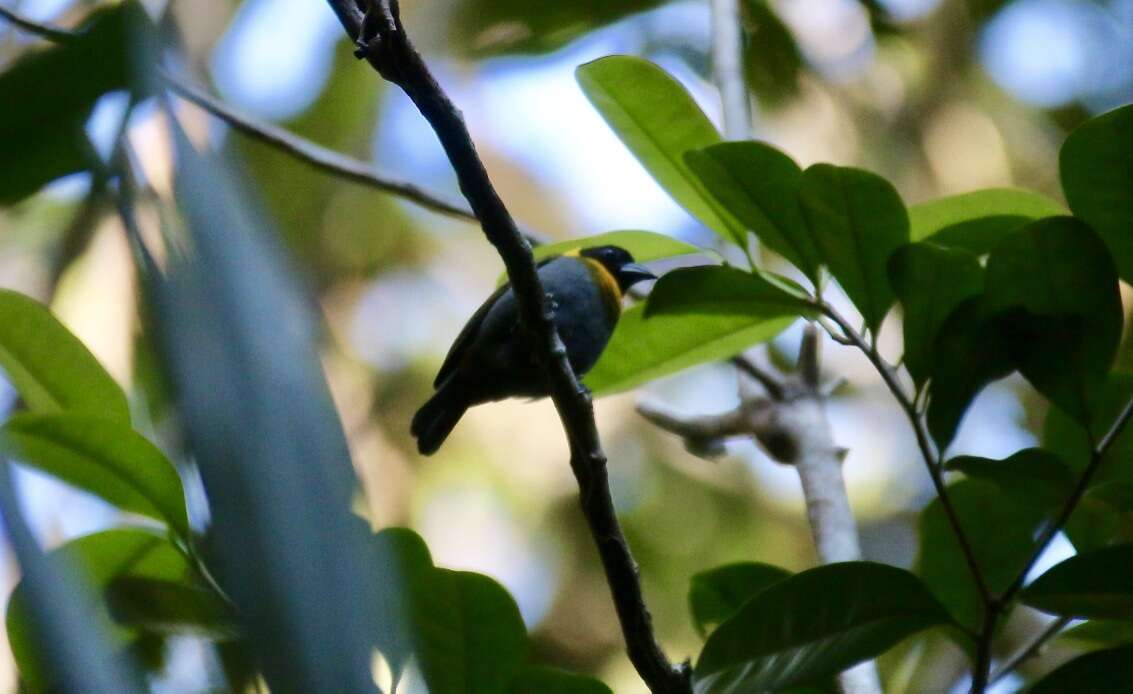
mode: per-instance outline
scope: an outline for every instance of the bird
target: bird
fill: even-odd
[[[434,394],[415,414],[410,427],[420,453],[427,456],[436,452],[467,410],[472,406],[513,397],[541,398],[549,394],[549,384],[536,356],[537,347],[522,327],[516,297],[509,282],[498,288],[475,312],[454,341],[434,381]],[[571,367],[580,378],[595,365],[613,333],[621,312],[622,298],[629,288],[641,281],[658,279],[650,270],[635,261],[629,251],[611,244],[574,250],[542,260],[536,270],[552,305],[554,325],[564,344]]]

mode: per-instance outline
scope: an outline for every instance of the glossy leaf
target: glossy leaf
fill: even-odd
[[[657,282],[645,307],[635,306],[623,313],[613,336],[597,365],[586,375],[585,382],[595,393],[602,394],[628,389],[698,364],[732,356],[752,345],[771,339],[785,329],[801,315],[812,315],[813,311],[795,288],[732,268],[714,266],[684,269],[668,273]]]
[[[909,220],[903,204],[894,187],[883,178],[863,170],[819,164],[809,168],[803,173],[798,192],[804,217],[826,265],[863,316],[870,331],[875,334],[894,300],[887,276],[887,261],[894,251],[909,240]]]
[[[803,172],[790,157],[769,145],[760,142],[748,141],[722,143],[685,153],[685,159],[689,167],[707,189],[737,220],[754,233],[761,243],[782,256],[804,272],[813,282],[817,282],[818,269],[822,261],[816,242],[803,216],[796,194]]]
[[[929,241],[936,245],[966,250],[979,255],[986,255],[1006,235],[1030,222],[1041,218],[1066,214],[1065,208],[1049,198],[1031,191],[1007,188],[992,188],[954,195],[923,202],[909,207],[910,239],[914,241]]]
[[[1060,171],[1063,188],[1069,205],[1074,214],[1087,222],[1102,238],[1115,259],[1121,278],[1128,282],[1133,280],[1133,212],[1133,105],[1128,105],[1093,118],[1075,129],[1066,140],[1060,152]]]
[[[159,533],[141,529],[116,529],[83,536],[56,549],[47,557],[52,563],[67,570],[82,581],[87,590],[97,593],[104,591],[114,579],[126,576],[188,584],[192,584],[192,569],[182,553]],[[40,618],[36,613],[34,592],[39,589],[34,580],[24,579],[14,589],[9,600],[6,619],[8,638],[22,678],[34,687],[41,686],[52,679],[48,671],[51,656],[36,645],[35,634]],[[104,605],[97,603],[91,606],[99,621],[109,625],[108,614]],[[120,651],[130,636],[120,627],[113,633],[116,646]]]
[[[904,362],[916,385],[921,386],[931,375],[935,345],[940,330],[954,309],[964,300],[979,294],[983,287],[983,270],[976,256],[964,250],[951,249],[924,243],[913,243],[901,247],[889,258],[888,269],[891,284],[903,307]]]
[[[867,561],[823,566],[786,578],[756,595],[709,637],[695,667],[695,689],[699,694],[775,690],[821,681],[860,661],[875,657],[902,639],[922,629],[949,621],[943,608],[915,576],[900,569]]]
[[[537,692],[541,694],[612,694],[612,690],[599,680],[582,676],[554,668],[537,666],[527,666],[520,670],[512,681],[510,692],[514,694],[529,694]]]
[[[926,419],[929,431],[941,450],[945,450],[953,438],[971,402],[986,385],[1009,374],[1014,368],[1014,359],[1010,343],[999,324],[988,310],[986,301],[982,295],[962,301],[953,311],[940,328],[932,352],[931,380],[929,387],[929,404]]]
[[[1028,690],[1028,694],[1063,694],[1070,692],[1077,694],[1111,694],[1126,689],[1133,678],[1133,646],[1092,652],[1082,655],[1064,664],[1048,674]]]
[[[968,479],[949,485],[948,493],[990,590],[997,594],[1007,587],[1023,567],[1033,550],[1033,539],[1037,529],[1048,515],[1042,510],[1019,503],[988,483]],[[938,499],[934,499],[922,512],[919,523],[919,556],[916,564],[917,572],[957,622],[977,632],[982,624],[982,604],[972,576],[951,526]]]
[[[79,35],[71,41],[39,50],[28,51],[0,74],[0,91],[9,107],[0,110],[0,160],[9,164],[0,168],[0,205],[11,203],[33,193],[51,180],[88,168],[97,155],[83,131],[83,126],[98,98],[109,92],[137,85],[133,61],[146,59],[144,53],[153,49],[145,39],[149,35],[136,29],[150,23],[141,5],[135,2],[124,2],[92,13]]]
[[[1003,460],[996,460],[973,456],[962,456],[951,459],[946,464],[946,469],[962,472],[965,476],[994,484],[1004,494],[1023,504],[1033,505],[1045,509],[1053,509],[1065,502],[1076,481],[1076,477],[1070,467],[1055,454],[1036,448],[1030,448],[1018,452]]]
[[[697,630],[703,636],[735,614],[751,598],[777,582],[791,575],[788,571],[772,565],[752,562],[742,562],[722,566],[692,576],[689,597],[690,610]]]
[[[1122,330],[1123,314],[1115,266],[1104,244],[1086,225],[1070,217],[1052,217],[1035,222],[1006,237],[991,254],[987,262],[986,295],[990,312],[1003,314],[1004,327],[1010,338],[1013,358],[1021,373],[1040,391],[1068,413],[1086,422],[1115,356]]]
[[[626,146],[665,190],[692,215],[725,239],[746,247],[746,234],[734,219],[716,203],[688,168],[683,158],[686,151],[702,148],[720,141],[719,134],[682,85],[655,64],[640,58],[625,56],[609,56],[580,66],[576,72],[577,79],[587,97]]]
[[[129,412],[125,394],[86,347],[41,304],[16,292],[0,289],[0,366],[29,409],[40,412],[55,412],[68,411],[102,416],[123,423],[129,423]]]
[[[50,474],[70,484],[93,494],[124,510],[148,516],[167,523],[179,535],[186,538],[190,533],[183,488],[178,472],[159,449],[127,426],[94,416],[65,413],[61,414],[16,414],[0,428],[0,449],[5,455]]]
[[[213,569],[221,586],[232,599],[266,681],[277,688],[311,691],[372,691],[371,652],[379,627],[367,605],[373,589],[368,529],[349,511],[355,482],[347,443],[334,409],[320,363],[308,298],[294,286],[277,246],[240,196],[237,180],[217,161],[205,161],[175,128],[178,167],[175,194],[183,214],[193,253],[175,258],[164,277],[146,276],[167,370],[178,391],[190,447],[199,464],[211,511]]]
[[[1133,545],[1126,544],[1096,550],[1074,556],[1054,566],[1033,582],[1021,593],[1023,603],[1049,613],[1076,618],[1133,619]]]

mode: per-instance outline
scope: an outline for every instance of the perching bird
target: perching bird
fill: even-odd
[[[543,397],[550,391],[530,342],[521,328],[517,300],[509,284],[503,285],[474,314],[454,342],[434,382],[435,394],[421,407],[412,420],[411,429],[422,455],[434,454],[470,406],[511,397]],[[580,376],[594,366],[609,340],[620,315],[622,295],[632,284],[656,277],[621,247],[607,245],[568,252],[545,260],[538,264],[539,279],[553,301],[555,326],[565,346],[573,370]]]

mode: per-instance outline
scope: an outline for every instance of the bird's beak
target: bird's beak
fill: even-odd
[[[627,288],[638,282],[646,280],[654,280],[658,277],[644,266],[636,263],[629,263],[621,267],[619,271],[619,277]]]

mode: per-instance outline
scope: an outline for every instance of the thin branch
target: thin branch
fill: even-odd
[[[1,6],[0,7],[0,16],[15,27],[23,31],[54,42],[65,43],[76,38],[81,34],[71,30],[52,26],[31,20]]]
[[[251,118],[203,91],[170,74],[164,70],[159,70],[161,75],[172,91],[228,124],[240,133],[273,147],[321,171],[398,196],[432,211],[466,220],[476,221],[476,217],[467,206],[445,200],[411,183],[399,180],[377,173],[370,164],[323,147],[271,124]]]
[[[652,691],[666,694],[691,693],[691,672],[687,664],[674,667],[658,645],[643,596],[637,569],[615,514],[607,477],[606,460],[597,431],[591,400],[572,370],[565,347],[559,337],[530,249],[491,182],[458,110],[440,87],[412,45],[400,20],[396,0],[370,0],[365,16],[353,0],[327,0],[352,40],[359,46],[356,55],[367,60],[384,78],[401,87],[433,128],[457,174],[460,186],[481,224],[486,237],[495,246],[505,264],[518,304],[522,323],[534,339],[538,357],[547,375],[550,392],[570,444],[572,469],[579,484],[582,509],[599,552],[613,596],[631,662]]]
[[[731,359],[731,363],[738,369],[752,378],[762,386],[771,400],[780,401],[784,399],[784,391],[782,386],[775,377],[763,369],[746,356],[741,354]]]
[[[942,507],[959,545],[986,611],[992,608],[994,601],[974,552],[949,496],[944,482],[939,456],[935,453],[926,428],[913,403],[901,386],[893,369],[833,307],[823,301],[818,306],[819,310],[835,323],[844,336],[869,359],[911,423],[927,470]]]
[[[1005,662],[990,678],[988,684],[993,685],[1015,670],[1024,662],[1037,655],[1042,647],[1052,638],[1057,635],[1073,620],[1069,617],[1061,617],[1054,620],[1029,644]]]
[[[1106,453],[1133,417],[1133,400],[1129,400],[1124,407],[1100,442],[1092,449],[1090,459],[1053,523],[1048,524],[1037,540],[1035,548],[1024,566],[1000,598],[1001,604],[1007,604],[1012,600],[1021,588],[1027,576],[1041,557],[1054,537],[1065,525],[1085,494],[1094,475],[1101,464]]]
[[[711,50],[713,76],[721,96],[725,137],[732,140],[742,140],[750,137],[751,125],[750,105],[743,72],[743,42],[739,4],[738,0],[711,0],[712,43]]]

